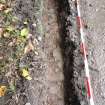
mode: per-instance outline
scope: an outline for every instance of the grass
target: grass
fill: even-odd
[[[15,84],[18,77],[19,77],[17,71],[15,70],[19,69],[19,67],[18,63],[19,59],[23,56],[24,52],[24,48],[27,40],[26,39],[26,34],[28,34],[28,32],[26,29],[22,34],[21,36],[21,32],[23,31],[16,28],[16,23],[18,22],[18,18],[14,16],[13,16],[12,12],[13,12],[11,7],[7,6],[8,5],[6,1],[4,0],[0,0],[0,3],[4,3],[2,4],[5,5],[9,8],[5,8],[5,10],[0,11],[0,17],[2,17],[2,23],[0,23],[3,29],[3,34],[1,38],[0,39],[0,56],[2,56],[2,59],[0,61],[0,75],[4,75],[4,79],[5,77],[7,78],[7,82],[6,87],[7,85],[9,92],[10,90],[14,92],[15,90],[15,85],[14,82]],[[15,75],[15,79],[14,77],[13,75]],[[24,33],[24,37],[23,35]],[[8,86],[9,84],[9,88]]]
[[[13,91],[11,92],[16,93],[16,87],[17,79],[18,81],[20,77],[21,78],[20,72],[21,68],[19,65],[20,61],[20,59],[24,57],[24,50],[26,45],[28,41],[27,36],[30,32],[30,30],[28,26],[29,22],[26,17],[25,21],[23,23],[23,27],[19,29],[15,26],[20,22],[18,18],[17,17],[13,15],[13,11],[11,6],[12,0],[0,0],[0,3],[2,3],[8,7],[5,10],[1,11],[0,12],[0,17],[2,17],[2,20],[0,24],[3,29],[3,34],[1,38],[0,36],[0,58],[1,56],[3,57],[0,61],[0,75],[4,75],[4,79],[6,76],[7,80],[7,84],[6,85],[8,89],[6,90],[9,91]],[[42,21],[43,5],[43,0],[36,0],[35,6],[36,10],[35,11],[35,15],[37,19],[37,24],[36,31],[41,35],[43,35],[44,34]],[[26,64],[23,66],[28,68],[28,65]]]

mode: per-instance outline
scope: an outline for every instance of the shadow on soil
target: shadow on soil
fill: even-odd
[[[68,26],[66,25],[67,21],[67,17],[71,14],[70,8],[68,0],[58,0],[57,5],[58,3],[58,14],[57,12],[58,18],[58,22],[60,26],[58,27],[60,27],[59,31],[61,38],[61,47],[62,53],[64,64],[63,68],[64,70],[64,99],[65,105],[80,105],[80,102],[77,95],[76,94],[75,86],[73,85],[75,85],[73,82],[74,75],[73,77],[74,67],[73,69],[74,65],[74,52],[76,48],[75,43],[76,42],[74,42],[70,39],[68,34],[66,30],[66,29]],[[69,26],[73,25],[72,24],[71,25],[69,21]]]

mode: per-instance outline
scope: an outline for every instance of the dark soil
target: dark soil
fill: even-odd
[[[60,30],[59,30],[61,38],[62,38],[61,45],[62,52],[64,63],[64,81],[64,97],[65,105],[87,105],[86,91],[84,91],[84,96],[82,93],[83,90],[85,90],[84,82],[85,78],[84,65],[82,57],[80,51],[79,46],[80,48],[80,36],[77,29],[76,21],[76,17],[77,11],[76,12],[75,2],[70,1],[66,0],[59,0],[58,5],[59,5],[58,14],[58,21],[60,25]]]

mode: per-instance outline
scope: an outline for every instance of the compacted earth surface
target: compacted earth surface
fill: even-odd
[[[0,105],[89,105],[86,88],[85,87],[85,76],[84,63],[80,48],[81,39],[80,38],[80,34],[78,30],[76,18],[77,16],[77,10],[75,6],[75,0],[0,0]],[[84,31],[86,35],[86,42],[88,54],[88,59],[90,71],[91,83],[92,81],[93,94],[95,105],[105,105],[104,78],[104,52],[105,51],[104,44],[104,30],[105,0],[98,1],[92,0],[80,0],[82,18],[84,25]]]
[[[105,47],[104,45],[105,43],[105,24],[104,20],[105,22],[104,16],[105,18],[105,1],[103,0],[98,1],[94,0],[83,0],[81,1],[81,5],[82,15],[83,19],[87,25],[87,29],[85,30],[86,32],[86,40],[88,47],[89,58],[88,59],[90,68],[91,82],[92,80],[93,93],[95,104],[96,105],[104,105],[105,103],[105,75],[104,71],[105,67],[105,57],[104,59],[105,55],[105,49],[104,51]]]

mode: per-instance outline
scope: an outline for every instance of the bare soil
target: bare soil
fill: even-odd
[[[105,65],[104,67],[105,63],[105,60],[104,55],[105,57],[104,49],[105,49],[104,45],[105,41],[104,42],[105,38],[105,34],[103,33],[105,33],[104,29],[105,23],[104,25],[105,18],[104,20],[105,12],[105,1],[103,0],[99,1],[91,0],[86,0],[84,1],[82,0],[81,3],[82,16],[88,27],[85,31],[86,33],[86,41],[88,46],[89,58],[88,57],[89,64],[91,68],[90,67],[91,82],[92,80],[93,93],[95,104],[96,105],[104,105],[105,103],[105,91],[104,93],[105,84],[104,86],[105,80],[104,82],[105,78],[104,71]]]
[[[25,46],[28,42],[28,38],[22,45],[19,45],[22,50],[16,51],[17,46],[9,47],[8,48],[8,44],[12,41],[17,38],[17,36],[13,37],[5,38],[0,38],[0,59],[2,54],[4,58],[0,62],[0,85],[6,85],[8,88],[11,82],[15,81],[15,88],[16,88],[15,92],[11,91],[7,92],[5,96],[0,98],[0,105],[88,105],[87,93],[86,91],[84,82],[85,78],[84,64],[82,55],[80,51],[80,42],[81,44],[80,34],[78,31],[76,20],[77,12],[74,1],[72,0],[15,0],[11,0],[11,3],[7,0],[8,5],[13,8],[12,15],[18,17],[18,21],[16,24],[16,29],[20,30],[25,27],[28,27],[31,35],[32,35],[30,39],[33,43],[35,49],[26,54],[22,52]],[[104,25],[100,25],[105,22],[103,17],[104,11],[104,7],[99,1],[95,2],[94,0],[90,1],[85,0],[85,1],[82,0],[81,3],[82,16],[85,23],[86,23],[86,27],[84,27],[84,31],[90,36],[86,35],[86,41],[88,48],[88,54],[89,52],[88,58],[92,82],[92,84],[94,91],[94,97],[96,104],[94,105],[104,105],[104,76],[103,72],[104,68],[104,32],[100,34],[104,29]],[[31,75],[32,79],[31,81],[27,80],[21,76],[19,70],[25,67],[28,67],[30,75]],[[6,22],[6,18],[4,21],[0,21],[0,26],[3,27]],[[23,24],[27,20],[29,24]],[[0,17],[2,17],[2,13],[0,13]],[[102,2],[103,4],[105,3],[103,0]],[[91,11],[93,15],[91,17]],[[4,65],[8,65],[5,68]],[[14,59],[11,61],[12,57]],[[97,31],[94,30],[97,29]]]

